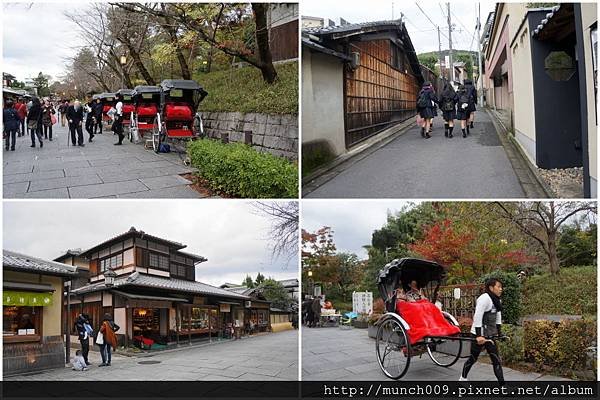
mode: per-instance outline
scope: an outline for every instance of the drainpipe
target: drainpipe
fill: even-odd
[[[580,105],[581,131],[583,170],[583,182],[584,198],[591,198],[590,180],[589,159],[588,126],[588,118],[587,93],[584,42],[582,20],[581,3],[574,3],[574,13],[576,37],[576,54],[578,62],[579,86]]]

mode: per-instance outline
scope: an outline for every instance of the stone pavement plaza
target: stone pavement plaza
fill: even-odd
[[[313,328],[307,328],[302,326],[302,380],[312,381],[316,380],[325,381],[384,381],[389,380],[381,371],[377,361],[375,349],[375,340],[368,337],[367,329]],[[457,381],[466,358],[460,359],[454,366],[447,368],[436,366],[427,355],[423,354],[420,359],[418,355],[411,359],[408,371],[402,379],[409,381]],[[507,381],[567,380],[563,378],[535,373],[525,373],[504,367],[504,376]],[[469,375],[469,380],[478,381],[496,381],[491,363],[479,362],[473,366]],[[484,357],[485,353],[481,354],[480,359]]]
[[[356,156],[325,174],[310,185],[303,185],[303,197],[316,198],[452,198],[456,199],[471,198],[520,198],[527,197],[520,182],[520,175],[515,171],[490,118],[486,112],[477,112],[474,128],[468,138],[462,138],[459,122],[453,132],[454,138],[449,139],[444,136],[444,125],[441,116],[434,119],[434,127],[431,139],[423,139],[417,126],[411,126],[407,131],[381,147],[375,146],[370,150]]]
[[[163,154],[157,154],[152,150],[146,150],[143,144],[133,144],[126,140],[122,146],[113,146],[118,138],[109,130],[105,129],[103,134],[95,136],[92,143],[88,143],[88,134],[84,131],[85,147],[71,146],[68,140],[68,129],[55,123],[53,141],[45,140],[43,148],[38,147],[30,148],[31,140],[29,136],[17,138],[16,151],[3,151],[3,198],[198,198],[203,196],[188,186],[190,182],[179,175],[194,171],[183,163],[185,155],[174,152]]]
[[[4,378],[5,380],[32,381],[52,381],[67,380],[90,381],[142,381],[146,380],[177,381],[193,381],[204,380],[211,381],[230,380],[253,381],[298,380],[298,331],[291,330],[283,332],[267,334],[231,341],[190,347],[184,346],[174,350],[157,351],[153,353],[130,357],[113,354],[111,367],[97,367],[101,363],[99,351],[90,351],[90,362],[93,364],[88,371],[75,371],[70,368],[63,368]]]

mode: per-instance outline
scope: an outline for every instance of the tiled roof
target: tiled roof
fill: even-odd
[[[176,252],[190,257],[191,257],[195,258],[199,260],[199,262],[204,262],[208,261],[208,259],[202,256],[192,253],[186,252],[179,250]]]
[[[256,288],[248,288],[244,286],[240,286],[242,287],[234,287],[223,289],[228,291],[246,296],[250,295],[255,289]]]
[[[544,28],[546,25],[550,23],[552,19],[561,9],[561,5],[555,5],[550,12],[546,14],[546,18],[542,19],[539,24],[533,32],[532,35],[535,36],[539,34]],[[565,9],[564,7],[563,10]]]
[[[203,295],[209,295],[248,300],[247,296],[209,285],[202,282],[160,277],[135,272],[127,277],[116,278],[114,285],[110,288],[124,287],[129,286],[155,288]],[[103,290],[107,289],[106,285],[102,282],[98,282],[73,290],[72,294],[81,294]]]
[[[131,235],[142,235],[145,239],[149,239],[162,242],[167,243],[177,248],[177,250],[185,248],[187,246],[177,242],[171,241],[166,239],[151,235],[142,231],[135,230],[135,227],[132,227],[126,232],[118,235],[94,246],[82,252],[80,256],[85,256],[89,253],[96,249],[105,245],[115,240],[121,239]]]
[[[63,276],[73,276],[77,275],[77,271],[76,267],[61,263],[45,260],[38,258],[7,250],[3,250],[3,268],[20,271]]]
[[[277,281],[285,287],[289,287],[296,286],[300,285],[297,278],[293,278],[291,279],[281,280]]]
[[[384,21],[376,21],[334,26],[316,27],[304,28],[303,32],[309,33],[315,35],[320,35],[342,33],[347,34],[355,31],[357,32],[373,30],[375,28],[380,29],[386,27],[396,27],[401,29],[403,25],[402,20],[386,20]]]

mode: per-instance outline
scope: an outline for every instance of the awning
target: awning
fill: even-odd
[[[4,290],[30,291],[37,292],[53,292],[57,290],[50,284],[44,283],[38,284],[32,283],[14,282],[4,281],[3,286]]]
[[[3,293],[3,306],[49,306],[53,304],[52,297],[52,293],[44,292],[39,293],[22,291],[5,290]]]
[[[166,297],[146,295],[136,294],[129,293],[116,290],[112,290],[112,292],[119,295],[130,299],[141,300],[151,300],[164,301],[185,302],[189,301],[186,299],[171,297]]]

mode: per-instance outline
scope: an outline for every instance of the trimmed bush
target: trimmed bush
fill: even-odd
[[[504,362],[508,364],[514,364],[522,362],[524,359],[524,332],[523,327],[515,325],[502,325],[502,333],[509,337],[509,340],[503,341],[497,341],[499,352]]]
[[[550,365],[551,355],[549,348],[549,343],[555,332],[555,323],[547,320],[537,320],[535,321],[526,321],[524,324],[524,332],[523,336],[524,348],[524,355],[526,360],[532,362],[538,370],[542,370],[544,365]]]
[[[480,283],[484,283],[488,278],[495,278],[501,281],[503,289],[502,297],[502,307],[503,305],[502,318],[504,324],[516,324],[520,318],[522,309],[521,300],[521,285],[515,273],[500,271],[494,271],[480,278]]]
[[[562,268],[559,275],[554,276],[547,274],[530,277],[524,282],[522,294],[523,300],[523,315],[542,314],[557,314],[580,315],[588,317],[595,317],[597,312],[597,268],[593,266],[585,266],[581,267]]]
[[[545,320],[527,321],[524,325],[523,341],[524,355],[526,360],[534,363],[535,367],[541,371],[546,366],[551,368],[562,374],[585,370],[588,359],[587,349],[595,344],[597,340],[597,323],[595,319],[585,319],[581,320],[568,320],[558,323]]]
[[[552,356],[552,363],[563,372],[574,371],[580,371],[585,369],[588,357],[587,352],[587,348],[594,345],[596,341],[597,327],[595,320],[568,320],[559,324],[549,345],[549,352]]]
[[[298,198],[298,167],[287,160],[265,153],[259,153],[247,145],[240,143],[226,144],[210,139],[192,141],[188,146],[188,152],[193,166],[197,168],[200,176],[208,181],[211,189],[236,196],[248,198]]]

